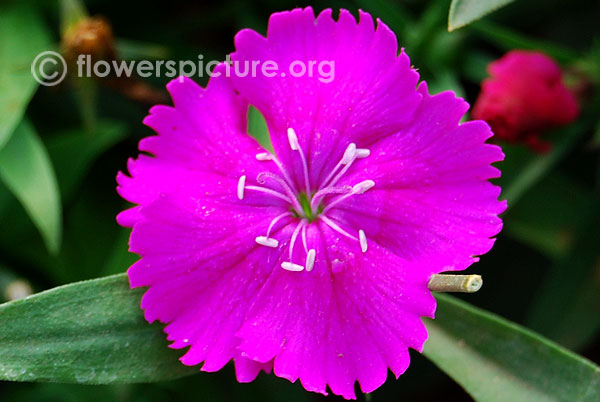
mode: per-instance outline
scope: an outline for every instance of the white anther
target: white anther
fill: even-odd
[[[359,239],[361,250],[364,254],[367,250],[368,246],[366,237],[365,233],[362,229],[360,230],[359,231]]]
[[[370,150],[368,149],[357,149],[356,152],[356,157],[360,159],[361,158],[365,158],[369,156],[370,154]]]
[[[355,144],[354,143],[350,143],[346,149],[340,163],[344,165],[346,165],[352,161],[352,160],[355,156],[357,149]]]
[[[261,245],[274,248],[278,247],[279,243],[277,239],[271,238],[264,236],[257,236],[255,239],[256,243],[260,244]]]
[[[365,180],[353,186],[352,191],[352,193],[357,194],[361,194],[365,192],[371,188],[376,184],[373,180]]]
[[[241,201],[244,197],[244,191],[245,187],[246,175],[243,175],[238,179],[237,194],[238,197]]]
[[[290,262],[283,262],[281,265],[282,268],[289,271],[298,272],[302,271],[305,267],[301,265]]]
[[[259,161],[268,161],[273,160],[273,156],[270,153],[266,152],[262,152],[264,153],[260,153],[256,154],[256,159]]]
[[[292,150],[299,150],[299,143],[298,138],[294,129],[290,127],[287,131],[288,139]]]
[[[309,272],[313,269],[315,261],[316,254],[316,250],[314,249],[310,249],[307,254],[306,259],[306,271]]]

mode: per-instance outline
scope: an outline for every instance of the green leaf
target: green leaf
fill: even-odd
[[[553,58],[562,63],[566,64],[581,60],[578,52],[566,47],[550,42],[527,36],[503,26],[498,25],[486,20],[482,20],[473,24],[469,27],[476,31],[476,35],[494,44],[504,51],[509,51],[515,49],[520,49],[542,51]]]
[[[117,39],[116,46],[117,54],[124,60],[156,60],[167,59],[170,55],[168,47],[157,44],[126,39]]]
[[[9,189],[21,203],[37,227],[45,241],[47,247],[51,252],[56,253],[60,246],[62,230],[61,206],[56,178],[44,145],[38,136],[33,127],[27,120],[23,120],[17,128],[9,141],[0,152],[0,178]]]
[[[394,2],[385,0],[356,0],[355,2],[357,7],[362,9],[374,16],[385,20],[386,24],[400,37],[404,38],[409,31],[413,18],[408,9],[401,2],[395,1]]]
[[[579,348],[590,342],[600,326],[600,279],[598,272],[600,265],[600,251],[597,246],[600,232],[600,188],[596,193],[594,201],[585,212],[583,223],[579,229],[573,246],[566,255],[555,263],[551,268],[541,284],[530,312],[527,322],[530,327],[569,347]]]
[[[589,189],[558,170],[546,176],[529,190],[526,197],[522,198],[504,217],[503,233],[535,249],[550,258],[557,259],[564,256],[569,250],[573,242],[574,235],[579,227],[586,221],[589,209],[593,201],[593,194]]]
[[[0,380],[98,384],[150,382],[176,378],[198,372],[198,368],[187,367],[178,361],[179,352],[169,349],[160,325],[149,325],[143,317],[140,304],[142,289],[130,290],[125,274],[71,284],[49,290],[25,299],[0,305],[0,316],[3,320],[0,335]]]
[[[101,154],[125,138],[127,132],[124,124],[115,121],[105,120],[98,123],[96,130],[93,134],[85,132],[81,129],[73,129],[65,130],[49,139],[47,143],[48,151],[53,162],[63,199],[69,199],[83,179],[93,163]]]
[[[0,305],[3,329],[0,334],[0,379],[16,381],[43,381],[96,384],[149,382],[177,378],[197,372],[197,368],[183,366],[176,358],[182,353],[168,348],[160,325],[149,325],[144,319],[139,306],[143,289],[129,290],[126,274],[118,275],[62,286],[21,300]],[[424,354],[468,390],[479,401],[531,401],[560,400],[579,401],[596,400],[599,396],[600,370],[590,362],[516,325],[447,296],[438,295],[437,319],[428,321],[429,338]]]
[[[248,121],[248,130],[249,134],[253,137],[259,142],[262,147],[271,152],[274,152],[267,124],[262,114],[255,107],[251,106],[249,108],[247,117]]]
[[[38,85],[31,73],[30,66],[37,54],[48,49],[50,38],[40,18],[34,11],[28,2],[16,1],[0,5],[0,150],[5,145],[23,116],[26,108]]]
[[[60,16],[61,34],[64,35],[70,29],[74,27],[78,23],[89,16],[85,5],[82,1],[78,0],[60,0]]]
[[[600,400],[600,368],[589,361],[569,351],[526,329],[488,312],[484,311],[452,297],[437,294],[438,306],[435,320],[427,320],[429,338],[425,346],[424,355],[464,388],[476,400],[482,402],[556,401],[583,402]]]
[[[448,31],[452,31],[467,25],[504,6],[514,1],[515,0],[453,0],[451,4],[448,19]]]
[[[521,197],[555,168],[558,163],[572,151],[579,142],[582,136],[586,134],[586,130],[589,126],[589,116],[585,116],[565,127],[555,131],[553,146],[552,150],[547,154],[537,155],[530,152],[524,152],[523,147],[503,145],[506,156],[505,161],[501,164],[503,174],[500,180],[503,189],[502,197],[508,201],[508,209],[512,208]]]

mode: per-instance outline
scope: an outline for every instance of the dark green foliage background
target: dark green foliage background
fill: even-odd
[[[347,8],[355,14],[360,7],[385,21],[396,33],[398,39],[433,92],[452,89],[472,103],[476,99],[480,80],[486,76],[485,65],[511,48],[535,48],[551,54],[567,68],[584,72],[590,79],[582,114],[577,123],[548,134],[555,144],[552,152],[541,157],[520,146],[505,146],[506,161],[498,166],[504,171],[500,183],[511,208],[504,214],[505,226],[493,250],[468,271],[482,274],[486,283],[479,293],[465,297],[469,302],[520,323],[595,361],[600,361],[600,123],[600,29],[598,25],[600,3],[583,0],[519,0],[476,23],[451,33],[447,32],[449,1],[385,0],[331,0],[312,3],[317,12],[324,8]],[[141,124],[148,108],[102,86],[97,86],[95,133],[86,132],[82,118],[81,99],[73,86],[67,82],[58,87],[39,87],[25,113],[47,149],[57,177],[63,213],[63,236],[59,252],[51,254],[26,211],[0,180],[0,277],[20,277],[29,280],[36,292],[76,281],[124,272],[136,257],[127,252],[128,231],[117,226],[114,216],[127,205],[115,194],[115,172],[126,169],[126,158],[136,155],[137,141],[153,132]],[[172,0],[168,2],[87,0],[86,5],[91,15],[103,15],[111,22],[124,56],[148,50],[173,60],[195,60],[200,52],[205,60],[222,59],[233,50],[233,36],[240,28],[251,27],[264,34],[270,13],[308,4],[289,1],[226,0],[212,3]],[[252,384],[237,384],[231,365],[217,374],[202,373],[180,379],[151,384],[96,386],[0,382],[0,402],[39,401],[280,401],[305,401],[325,399],[275,376],[262,375]],[[414,352],[410,369],[397,381],[391,379],[370,397],[375,401],[463,401],[471,398],[454,382],[419,354]],[[60,39],[58,1],[31,1],[40,12],[56,46]],[[164,88],[167,78],[153,78],[146,80],[157,88]],[[27,39],[27,25],[13,34]]]

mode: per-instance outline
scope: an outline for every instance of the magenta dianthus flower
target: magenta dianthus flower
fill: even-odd
[[[361,12],[359,23],[344,9],[336,22],[328,9],[315,18],[312,8],[272,14],[266,38],[248,29],[237,34],[233,62],[274,60],[283,72],[294,60],[335,62],[335,78],[327,83],[315,76],[214,76],[204,90],[189,79],[176,79],[167,86],[175,106],[154,106],[144,122],[159,134],[142,140],[138,148],[145,153],[128,162],[129,176],[118,173],[119,194],[138,205],[119,214],[118,223],[131,228],[130,250],[142,258],[128,270],[131,287],[148,287],[141,303],[147,320],[168,323],[165,329],[173,348],[189,348],[181,360],[186,365],[202,364],[203,371],[217,371],[233,358],[239,382],[252,381],[261,369],[292,381],[299,379],[305,389],[325,394],[328,386],[333,393],[354,399],[357,380],[363,392],[371,392],[385,382],[389,368],[398,377],[409,365],[408,347],[421,351],[428,334],[420,317],[433,317],[436,305],[427,283],[433,273],[465,269],[490,249],[502,223],[498,216],[506,207],[498,200],[499,188],[487,182],[500,174],[491,164],[504,158],[499,147],[484,143],[493,133],[481,120],[458,124],[469,105],[449,92],[431,96],[402,50],[399,55],[395,35],[380,21],[376,30],[371,16]],[[255,106],[267,121],[275,153],[268,152],[246,133],[248,104]],[[219,65],[215,71],[225,73],[225,65]]]

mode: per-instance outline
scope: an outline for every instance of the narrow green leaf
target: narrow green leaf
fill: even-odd
[[[9,189],[21,203],[39,230],[50,252],[56,253],[60,246],[62,230],[61,206],[57,183],[53,168],[44,146],[33,127],[27,120],[23,120],[17,128],[9,141],[0,152],[0,178]]]
[[[176,378],[195,373],[199,369],[185,366],[177,360],[180,353],[169,349],[160,325],[150,325],[144,320],[139,301],[144,290],[130,290],[125,273],[114,276],[71,284],[49,290],[25,299],[0,305],[2,328],[0,332],[0,380],[98,384],[151,382]]]
[[[429,338],[425,346],[424,355],[464,388],[476,400],[482,402],[556,401],[583,402],[600,400],[600,368],[589,361],[516,324],[447,295],[436,295],[438,306],[435,320],[427,320]]]
[[[514,1],[515,0],[453,0],[451,4],[448,19],[448,30],[452,31],[467,25],[504,6]]]
[[[30,67],[37,54],[48,49],[50,38],[40,18],[33,9],[30,2],[16,1],[0,5],[0,150],[5,145],[23,116],[26,108],[38,85],[31,73]]]

